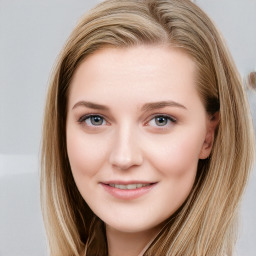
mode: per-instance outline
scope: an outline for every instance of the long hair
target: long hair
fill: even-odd
[[[67,104],[70,82],[77,67],[91,54],[104,47],[132,47],[138,45],[167,45],[171,47],[182,48],[195,62],[197,69],[197,89],[207,112],[212,113],[219,112],[220,119],[218,127],[215,133],[215,140],[210,157],[205,160],[199,160],[196,181],[189,196],[180,208],[167,220],[164,227],[143,255],[201,256],[206,255],[215,256],[232,255],[236,237],[237,212],[240,200],[249,176],[253,161],[254,153],[254,141],[252,123],[247,102],[239,74],[229,53],[219,33],[207,15],[198,7],[188,0],[108,0],[98,5],[82,18],[71,34],[59,57],[52,75],[46,102],[43,131],[41,185],[41,201],[44,220],[48,238],[51,256],[108,255],[104,226],[91,210],[81,196],[75,184],[71,171],[67,154],[66,139],[66,120]]]

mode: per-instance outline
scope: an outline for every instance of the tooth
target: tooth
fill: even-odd
[[[119,184],[109,184],[109,186],[124,190],[128,190],[144,187],[149,185],[151,184],[129,184],[125,185]]]
[[[126,189],[126,185],[117,185],[116,183],[115,187],[121,189]]]
[[[127,189],[136,189],[137,185],[135,184],[128,184],[127,187]]]

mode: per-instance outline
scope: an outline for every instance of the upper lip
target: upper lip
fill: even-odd
[[[117,180],[112,180],[108,181],[100,182],[107,185],[112,184],[124,185],[135,184],[153,184],[157,182],[144,181],[138,180],[125,181]]]

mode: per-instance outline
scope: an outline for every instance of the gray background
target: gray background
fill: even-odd
[[[40,210],[39,197],[39,158],[42,116],[47,86],[50,72],[57,55],[75,24],[83,13],[100,1],[72,0],[0,0],[0,151],[0,256],[40,256],[47,255],[46,243]],[[244,80],[250,71],[256,70],[256,0],[197,0],[196,3],[206,11],[215,22],[224,36]],[[254,171],[242,205],[240,234],[237,247],[238,255],[243,256],[255,256],[256,232],[256,203],[255,199],[256,191],[256,175]],[[255,124],[256,120],[256,92],[247,90]]]

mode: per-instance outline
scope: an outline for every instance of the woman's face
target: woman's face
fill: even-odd
[[[180,50],[159,46],[139,46],[124,49],[106,48],[95,53],[86,59],[78,68],[75,73],[70,87],[66,128],[68,157],[76,184],[82,196],[94,213],[110,227],[123,232],[146,232],[160,224],[176,211],[188,196],[194,183],[197,170],[198,160],[206,158],[210,153],[214,131],[211,119],[207,114],[196,89],[195,74],[195,64],[187,55]]]

